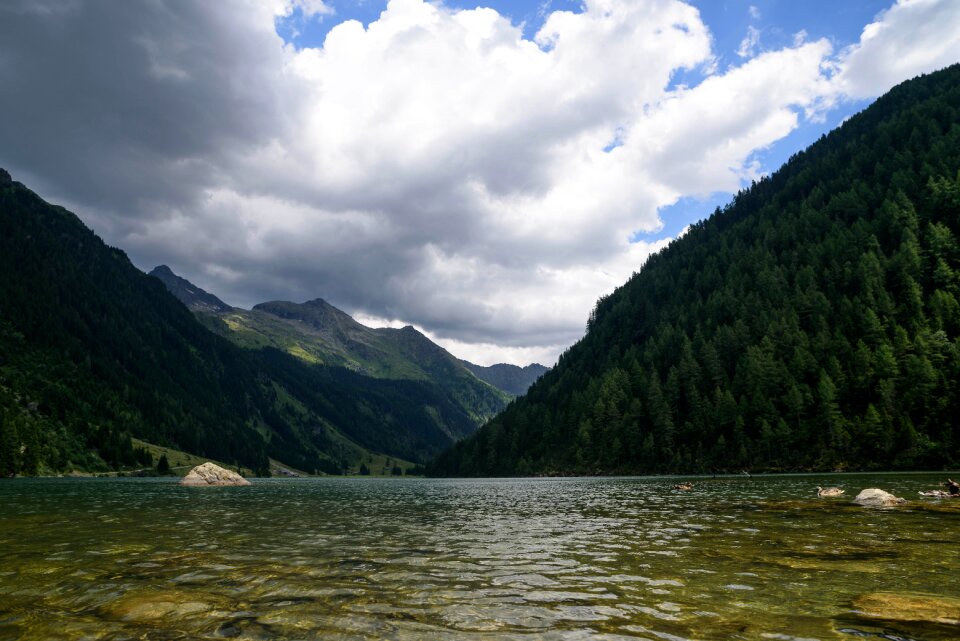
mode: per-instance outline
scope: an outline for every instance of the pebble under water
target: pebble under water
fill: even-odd
[[[244,488],[182,488],[172,479],[45,479],[0,481],[0,640],[201,639],[619,640],[762,639],[793,641],[817,639],[960,640],[960,499],[923,499],[916,494],[944,480],[943,474],[693,478],[693,492],[672,490],[673,478],[463,480],[383,479],[266,479]],[[862,508],[851,503],[859,489],[878,486],[910,501],[892,509]],[[847,493],[839,498],[817,498],[816,485],[841,485]]]

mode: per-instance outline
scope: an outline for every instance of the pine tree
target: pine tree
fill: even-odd
[[[162,475],[168,474],[171,470],[169,462],[167,457],[164,452],[160,457],[157,464],[157,472]]]

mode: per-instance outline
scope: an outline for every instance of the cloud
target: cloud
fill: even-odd
[[[739,57],[744,58],[752,57],[755,53],[759,45],[760,31],[755,27],[751,25],[747,27],[747,34],[741,42],[736,52]]]
[[[295,9],[299,9],[305,17],[314,17],[326,15],[332,15],[335,13],[334,9],[322,0],[290,0],[288,4],[284,7],[283,15],[289,15]]]
[[[253,2],[243,10],[226,9],[226,3],[112,3],[80,0],[26,1],[0,5],[0,86],[4,96],[0,140],[5,162],[22,170],[25,180],[95,213],[96,229],[118,243],[146,219],[170,217],[170,212],[190,205],[211,185],[223,180],[225,148],[236,154],[248,153],[268,143],[274,136],[291,88],[274,81],[286,58],[283,48],[278,46],[270,8]]]
[[[752,155],[835,106],[839,100],[904,79],[867,65],[871,56],[908,56],[899,34],[927,8],[921,1],[892,7],[858,46],[836,53],[826,39],[762,53],[721,74],[716,72],[711,35],[695,8],[674,0],[588,0],[580,12],[548,10],[542,27],[532,38],[492,9],[459,10],[419,0],[391,0],[378,19],[365,26],[349,19],[331,28],[322,47],[295,49],[277,36],[277,20],[294,14],[330,16],[323,2],[184,3],[160,0],[147,4],[49,0],[0,5],[0,87],[9,96],[0,125],[0,163],[40,192],[73,208],[109,242],[123,247],[142,268],[163,262],[235,305],[272,299],[304,300],[320,296],[371,322],[414,324],[457,353],[483,363],[534,358],[548,362],[581,335],[594,300],[623,282],[670,239],[630,243],[663,228],[657,211],[685,196],[735,190],[760,172]],[[915,40],[916,60],[898,73],[915,73],[949,55],[950,48]],[[706,78],[691,87],[672,87],[671,80],[682,70],[695,70]],[[960,22],[941,2],[939,20]]]
[[[837,80],[842,91],[851,98],[867,98],[879,95],[898,83],[922,73],[936,70],[960,61],[960,3],[950,0],[898,0],[893,6],[878,15],[877,19],[864,28],[859,42],[843,53]]]

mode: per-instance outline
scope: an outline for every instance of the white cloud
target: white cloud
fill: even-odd
[[[305,18],[314,18],[326,15],[332,15],[336,12],[331,6],[326,4],[323,0],[271,0],[273,14],[278,17],[283,17],[290,16],[294,11],[299,10]]]
[[[748,58],[754,56],[759,45],[760,31],[755,27],[751,25],[747,27],[747,34],[741,42],[736,52],[739,57],[744,58]]]
[[[960,3],[953,0],[899,0],[892,7],[878,15],[877,19],[864,28],[859,42],[843,53],[837,80],[842,91],[852,98],[867,98],[879,95],[898,83],[922,73],[936,70],[960,61]]]
[[[675,0],[587,0],[582,12],[552,11],[532,39],[492,9],[460,11],[420,0],[395,0],[367,27],[349,20],[332,27],[322,48],[294,49],[276,36],[275,19],[293,14],[330,15],[324,3],[281,0],[275,3],[112,6],[89,5],[55,18],[0,22],[0,79],[18,100],[0,125],[0,161],[44,192],[69,202],[110,242],[124,248],[145,269],[162,261],[231,303],[248,305],[265,300],[323,298],[370,323],[413,324],[457,354],[480,363],[538,360],[546,364],[580,336],[596,298],[621,284],[667,241],[629,243],[636,233],[660,231],[659,209],[684,197],[734,191],[760,172],[752,154],[786,136],[804,119],[817,119],[843,97],[879,93],[896,81],[957,59],[958,3],[904,2],[877,17],[859,44],[836,55],[828,41],[798,38],[793,47],[756,54],[760,35],[748,36],[742,65],[718,74],[710,34],[696,9]],[[682,69],[698,69],[706,78],[693,86],[671,88],[671,78]],[[62,84],[73,100],[67,112],[48,92]]]

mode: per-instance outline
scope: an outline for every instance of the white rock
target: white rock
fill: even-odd
[[[875,488],[869,488],[861,491],[853,501],[860,505],[865,506],[884,507],[897,505],[905,502],[905,499],[897,497],[885,491]]]
[[[243,486],[250,485],[250,482],[235,472],[228,470],[209,462],[207,462],[193,468],[180,482],[180,485],[189,486]]]

